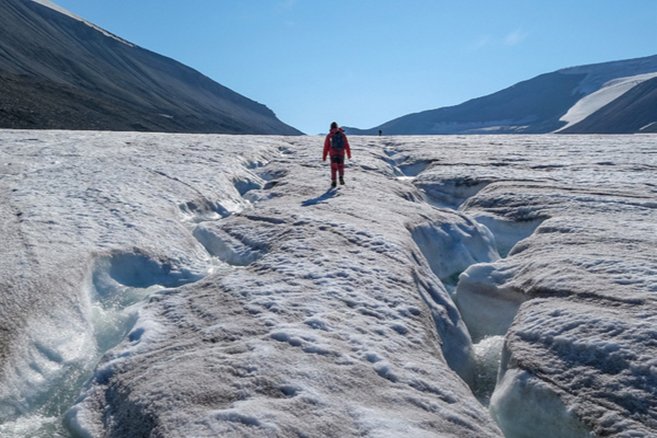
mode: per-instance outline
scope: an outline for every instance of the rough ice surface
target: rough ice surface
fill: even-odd
[[[0,436],[472,436],[649,436],[657,433],[656,258],[657,148],[651,136],[352,137],[354,160],[348,163],[345,187],[329,191],[327,164],[320,162],[322,138],[38,131],[1,131],[0,142]]]
[[[329,193],[326,163],[320,162],[322,138],[4,131],[0,135],[2,250],[0,435],[29,436],[238,436],[500,436],[499,428],[469,389],[476,368],[469,334],[447,292],[416,243],[416,237],[439,231],[457,263],[442,253],[446,275],[456,275],[473,261],[492,261],[491,235],[460,213],[431,207],[412,183],[395,180],[398,171],[378,144],[354,139],[356,159],[347,172],[348,185]],[[470,248],[472,255],[462,256],[461,249]]]
[[[652,136],[586,137],[539,136],[535,137],[425,139],[397,149],[406,156],[430,165],[413,180],[424,187],[428,196],[444,195],[445,180],[456,182],[452,185],[481,189],[464,200],[456,196],[460,211],[488,227],[503,243],[497,242],[500,254],[507,257],[488,263],[473,264],[461,275],[454,298],[475,342],[497,335],[506,335],[497,387],[491,399],[491,412],[507,436],[651,436],[657,434],[657,343],[655,293],[657,289],[657,189],[654,181],[657,169],[657,145]],[[431,190],[434,184],[442,190]]]

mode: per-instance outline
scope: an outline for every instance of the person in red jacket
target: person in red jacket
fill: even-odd
[[[326,161],[327,155],[330,156],[331,162],[331,187],[336,187],[336,174],[339,174],[339,181],[342,186],[344,183],[344,166],[345,154],[351,160],[350,144],[342,128],[340,128],[336,122],[331,122],[330,130],[325,139],[323,153],[323,161]]]

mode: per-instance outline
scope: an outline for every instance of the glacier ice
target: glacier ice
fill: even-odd
[[[0,225],[4,241],[0,249],[0,434],[110,436],[145,434],[204,436],[222,435],[457,436],[649,435],[655,433],[655,305],[657,265],[655,258],[655,147],[649,136],[532,136],[353,138],[354,161],[348,164],[346,186],[329,193],[319,137],[286,137],[31,131],[1,131],[0,136]]]
[[[21,249],[38,243],[39,254],[22,265],[39,264],[57,280],[41,291],[45,305],[31,313],[16,311],[20,317],[42,319],[47,307],[68,309],[71,298],[83,303],[77,310],[91,344],[90,380],[78,389],[80,397],[64,416],[68,429],[82,436],[153,434],[215,435],[384,434],[498,436],[500,431],[464,382],[472,372],[473,356],[469,335],[442,282],[434,275],[409,230],[424,222],[458,235],[463,225],[476,234],[476,227],[457,214],[441,212],[419,200],[422,196],[411,183],[390,179],[395,172],[379,148],[363,148],[358,162],[347,175],[348,185],[323,202],[307,202],[321,197],[326,170],[311,147],[313,138],[209,136],[115,133],[3,132],[2,160],[7,166],[8,205],[24,214],[9,214],[4,226],[20,228],[9,248],[15,255],[2,278],[20,269]],[[29,345],[34,334],[14,328],[16,334],[5,345],[12,348]],[[18,365],[22,358],[16,348],[8,357]],[[25,270],[34,279],[43,274],[36,270]]]
[[[653,180],[656,167],[654,142],[650,136],[607,137],[603,136],[568,137],[540,136],[507,140],[494,137],[416,138],[404,142],[397,150],[409,167],[415,158],[427,169],[414,178],[414,183],[425,190],[429,198],[451,199],[459,211],[487,227],[494,235],[501,259],[472,264],[461,274],[453,296],[475,344],[479,382],[473,390],[486,392],[486,372],[481,379],[481,366],[496,355],[489,340],[505,336],[497,383],[489,408],[506,436],[649,436],[655,434],[655,406],[654,331],[651,322],[657,312],[652,295],[657,290],[656,223],[654,217],[657,195]],[[450,190],[444,182],[461,180],[474,189],[465,197],[457,186]]]

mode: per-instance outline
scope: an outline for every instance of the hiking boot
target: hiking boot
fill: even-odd
[[[342,185],[346,184],[345,183],[343,177],[340,177],[339,179],[339,183]]]
[[[335,188],[337,184],[336,185],[336,181],[332,181],[331,183],[331,187],[334,188]]]

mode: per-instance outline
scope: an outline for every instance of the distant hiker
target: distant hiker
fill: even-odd
[[[378,131],[378,135],[381,136],[382,136],[382,131],[380,128]]]
[[[330,130],[325,139],[323,153],[323,161],[326,161],[327,155],[329,155],[331,160],[331,187],[336,187],[336,174],[339,174],[339,181],[341,185],[344,184],[344,167],[345,153],[348,158],[351,159],[350,145],[346,136],[342,128],[340,128],[336,122],[332,122],[330,126]]]

